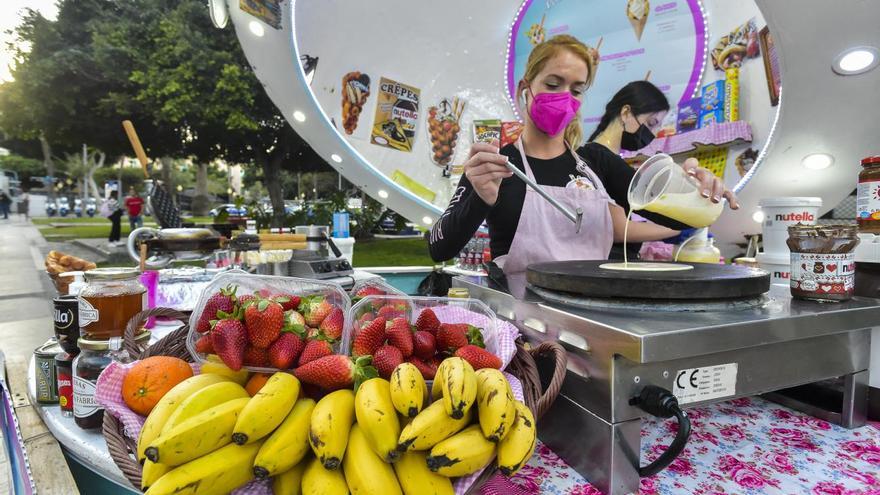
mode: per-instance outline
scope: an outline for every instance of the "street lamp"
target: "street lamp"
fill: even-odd
[[[176,188],[178,192],[182,192],[183,190],[183,186],[179,184],[178,184]]]

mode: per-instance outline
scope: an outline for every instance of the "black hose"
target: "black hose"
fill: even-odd
[[[638,469],[640,477],[651,477],[664,469],[675,460],[685,447],[689,438],[691,430],[691,423],[679,405],[677,400],[673,394],[667,390],[656,386],[650,385],[643,388],[638,396],[631,399],[629,404],[636,406],[652,415],[663,418],[676,417],[678,424],[678,430],[675,437],[666,450],[656,459],[648,465]]]

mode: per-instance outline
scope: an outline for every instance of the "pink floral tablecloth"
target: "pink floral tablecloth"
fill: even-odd
[[[675,494],[702,495],[741,494],[830,495],[880,495],[880,428],[873,424],[856,430],[848,430],[758,398],[747,398],[687,410],[693,429],[689,444],[680,457],[658,475],[642,480],[640,494],[645,495]],[[600,495],[600,493],[541,443],[532,461],[511,480],[523,493],[538,494]],[[643,423],[641,462],[644,466],[664,450],[677,426],[674,421],[651,420]]]

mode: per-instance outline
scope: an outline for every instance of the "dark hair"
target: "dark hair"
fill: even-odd
[[[110,198],[115,199],[119,198],[118,197],[118,192],[114,190],[110,192]]]
[[[606,106],[604,114],[595,130],[590,136],[588,141],[593,141],[600,133],[604,131],[613,120],[619,116],[623,107],[629,104],[634,115],[638,115],[663,111],[667,111],[671,108],[663,92],[649,81],[639,80],[628,83],[613,96]]]

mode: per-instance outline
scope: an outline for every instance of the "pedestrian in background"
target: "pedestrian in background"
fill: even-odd
[[[8,215],[11,202],[11,199],[8,194],[4,191],[0,191],[0,212],[2,212],[4,219],[8,219]]]
[[[25,191],[21,194],[21,199],[19,205],[19,212],[25,216],[25,221],[29,220],[29,194]]]
[[[111,191],[110,196],[101,206],[101,214],[111,221],[111,228],[108,240],[108,246],[113,248],[118,247],[120,243],[121,227],[121,221],[122,211],[119,206],[117,191]]]
[[[132,186],[129,190],[129,195],[125,200],[124,204],[127,211],[131,230],[138,228],[143,226],[143,219],[142,214],[144,201],[138,194],[137,190]]]

